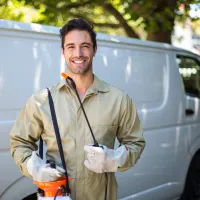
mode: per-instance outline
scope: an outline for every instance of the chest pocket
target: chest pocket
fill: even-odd
[[[108,125],[91,125],[94,135],[98,143],[107,146],[108,148],[112,148],[114,147],[115,137],[116,139],[117,130],[118,126]],[[86,142],[89,144],[93,144],[93,139],[91,134],[89,130],[88,130]]]

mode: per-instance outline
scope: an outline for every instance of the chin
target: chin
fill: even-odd
[[[73,73],[78,74],[84,74],[82,75],[89,73],[91,70],[91,68],[86,68],[88,69],[81,69],[73,70]]]
[[[76,70],[71,71],[75,74],[82,74],[83,75],[87,73],[89,71]]]

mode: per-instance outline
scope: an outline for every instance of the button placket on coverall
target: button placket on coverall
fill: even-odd
[[[70,88],[70,92],[72,96],[72,99],[76,116],[76,123],[75,128],[76,128],[75,132],[76,136],[76,145],[75,149],[76,153],[76,177],[74,181],[75,181],[75,188],[79,188],[77,189],[79,190],[73,191],[73,196],[76,196],[76,199],[81,200],[86,200],[85,197],[85,189],[86,184],[85,180],[86,178],[84,162],[85,160],[85,156],[84,145],[87,144],[87,139],[85,133],[85,132],[89,132],[90,135],[91,133],[85,117],[79,101],[76,95],[74,90]],[[87,108],[88,102],[93,95],[97,95],[98,92],[94,89],[93,88],[89,88],[86,93],[84,97],[80,100],[86,112]],[[81,128],[84,127],[84,129]],[[87,111],[86,114],[87,116]]]
[[[79,105],[77,110],[76,121],[76,150],[77,154],[76,165],[76,177],[75,188],[78,188],[78,190],[76,190],[76,199],[84,200],[84,184],[85,186],[84,179],[84,150],[83,150],[85,142],[85,137],[84,132],[81,127],[85,127],[83,125],[83,123],[86,123],[84,118],[82,110],[80,106],[79,101],[78,103]],[[82,101],[84,107],[85,106],[83,102]],[[77,101],[79,100],[77,99],[76,99]]]

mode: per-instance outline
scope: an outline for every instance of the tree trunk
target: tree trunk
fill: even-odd
[[[102,7],[115,17],[119,22],[121,26],[121,28],[122,26],[125,32],[126,32],[127,36],[135,38],[139,38],[139,36],[127,22],[123,17],[123,15],[115,8],[114,8],[112,4],[107,2],[104,2],[102,5]]]
[[[172,31],[164,31],[166,32],[162,31],[158,31],[160,32],[149,32],[147,36],[147,40],[158,42],[168,43],[171,44],[171,37]]]
[[[147,40],[159,42],[162,42],[171,44],[171,35],[173,30],[175,18],[175,14],[174,12],[176,8],[177,4],[177,0],[155,0],[151,0],[153,5],[154,2],[156,6],[157,7],[154,7],[152,11],[152,15],[153,16],[144,18],[147,23],[148,24],[152,24],[150,20],[154,20],[154,24],[156,28],[153,32],[152,28],[150,26],[147,34]],[[170,9],[172,13],[170,14],[166,12],[165,11],[166,8]],[[158,17],[157,16],[158,13],[160,15],[162,19],[161,19]],[[167,27],[166,25],[167,23]]]

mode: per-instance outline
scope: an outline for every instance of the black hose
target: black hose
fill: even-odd
[[[63,185],[59,187],[58,188],[54,197],[54,200],[56,200],[58,193],[61,189],[65,190],[64,186]]]

